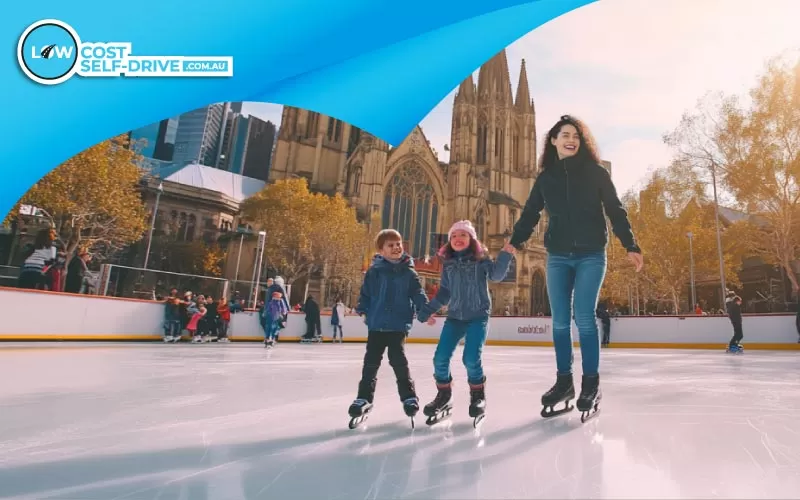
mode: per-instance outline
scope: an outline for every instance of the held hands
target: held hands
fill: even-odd
[[[511,243],[507,241],[503,247],[502,250],[514,256],[516,252],[516,248],[510,244]]]
[[[430,326],[434,326],[436,323],[436,321],[434,317],[432,315],[426,322],[426,324]]]
[[[627,255],[628,258],[634,266],[637,273],[641,271],[643,267],[644,263],[642,254],[637,252],[628,252]]]

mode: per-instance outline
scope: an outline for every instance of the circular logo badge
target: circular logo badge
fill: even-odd
[[[58,20],[48,19],[35,22],[22,33],[18,43],[18,61],[22,70],[31,80],[44,85],[55,85],[66,81],[76,73],[78,68],[79,49],[81,44],[78,34],[70,25]]]

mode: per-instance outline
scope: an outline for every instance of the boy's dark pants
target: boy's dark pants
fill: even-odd
[[[733,346],[738,345],[743,338],[743,328],[742,321],[732,321],[733,331],[734,329],[734,334],[729,343],[729,346]]]
[[[415,385],[410,375],[408,361],[405,354],[404,348],[407,332],[395,332],[369,331],[362,372],[362,378],[359,384],[357,399],[364,399],[372,403],[377,383],[377,374],[381,364],[384,351],[388,349],[388,360],[396,375],[398,392],[402,401],[416,396]]]

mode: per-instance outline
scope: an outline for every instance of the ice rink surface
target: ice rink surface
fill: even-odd
[[[349,431],[347,409],[356,393],[364,344],[316,345],[283,344],[270,351],[250,343],[223,345],[100,344],[0,344],[0,498],[59,499],[323,499],[668,498],[797,498],[800,493],[800,354],[795,352],[748,352],[737,356],[718,351],[604,350],[601,363],[602,413],[581,425],[578,411],[546,421],[540,417],[539,396],[554,382],[554,355],[550,348],[486,347],[484,361],[487,374],[488,417],[477,434],[467,413],[468,391],[458,349],[454,359],[455,409],[450,421],[428,428],[420,412],[414,432],[400,407],[392,371],[385,360],[380,375],[375,407],[365,427]],[[413,344],[407,349],[423,405],[436,395],[431,378],[433,346]],[[576,349],[577,381],[580,375],[580,359]]]

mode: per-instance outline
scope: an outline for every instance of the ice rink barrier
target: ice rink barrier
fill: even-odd
[[[90,340],[157,340],[161,339],[164,310],[164,303],[134,299],[76,295],[0,287],[0,304],[4,313],[0,328],[0,341]],[[612,319],[611,342],[613,348],[683,348],[718,349],[729,341],[733,331],[727,317],[670,316],[621,317]],[[771,314],[767,315],[744,315],[744,344],[749,349],[800,350],[794,314]],[[488,345],[552,346],[552,325],[549,317],[491,317]],[[251,311],[231,315],[230,338],[235,341],[259,341],[264,338],[256,313]],[[408,342],[433,343],[437,341],[444,319],[437,316],[437,325],[431,326],[415,322]],[[359,316],[346,316],[343,326],[345,342],[363,342],[366,338],[366,327]],[[305,333],[306,325],[303,313],[291,313],[286,329],[281,332],[281,341],[296,341]],[[329,314],[322,315],[322,331],[326,340],[330,340],[332,333]],[[573,324],[573,337],[577,344],[577,329]]]

